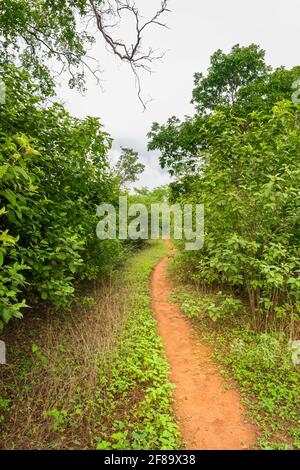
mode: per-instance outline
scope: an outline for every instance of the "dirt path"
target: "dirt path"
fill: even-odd
[[[175,401],[174,408],[181,430],[183,440],[186,444],[186,449],[197,450],[247,449],[255,443],[256,437],[255,428],[245,423],[239,393],[234,390],[225,391],[225,382],[220,375],[217,367],[210,357],[210,350],[197,341],[192,326],[175,305],[170,303],[167,299],[172,290],[172,286],[166,275],[166,269],[168,262],[168,256],[158,264],[153,274],[151,283],[153,306],[157,318],[160,336],[162,336],[171,371],[171,382],[175,384]]]

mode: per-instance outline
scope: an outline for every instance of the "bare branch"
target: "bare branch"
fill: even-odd
[[[163,58],[165,53],[159,53],[151,48],[144,50],[142,45],[144,32],[153,25],[166,28],[168,26],[161,21],[161,18],[165,13],[170,11],[168,8],[168,0],[162,0],[159,10],[148,20],[144,22],[138,8],[133,0],[106,0],[97,5],[95,0],[89,0],[93,14],[96,20],[97,27],[112,53],[121,60],[128,63],[135,77],[138,93],[138,97],[145,111],[146,104],[142,97],[142,93],[141,80],[139,74],[139,70],[144,70],[151,73],[151,65],[153,62]],[[112,34],[109,30],[116,28],[122,21],[124,11],[132,16],[135,23],[135,39],[133,44],[126,44],[126,42],[116,38]]]
[[[58,61],[62,63],[63,65],[61,72],[59,72],[58,76],[67,68],[71,76],[71,77],[75,79],[75,76],[71,69],[73,62],[78,60],[76,54],[69,51],[62,52],[58,50],[53,48],[51,44],[42,39],[42,35],[39,35],[39,31],[31,25],[32,29],[28,29],[27,32],[30,35],[38,42],[44,45],[44,47],[52,53],[56,57]],[[85,59],[81,58],[80,62],[91,74],[95,79],[97,84],[100,85],[99,73],[99,69],[93,69]],[[21,35],[25,39],[26,43],[30,45],[34,53],[34,44],[31,44],[29,39]],[[94,58],[86,55],[87,59],[95,60]]]

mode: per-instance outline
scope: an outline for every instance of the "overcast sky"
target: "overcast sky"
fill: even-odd
[[[289,68],[299,64],[300,0],[253,0],[249,1],[233,0],[170,0],[169,4],[172,11],[164,16],[169,29],[152,28],[145,38],[145,44],[168,51],[165,58],[154,65],[153,75],[143,75],[143,93],[146,99],[151,97],[152,101],[144,112],[138,100],[133,76],[129,68],[107,52],[101,41],[97,42],[91,53],[99,58],[102,74],[102,91],[91,76],[88,80],[88,91],[84,97],[63,85],[59,91],[59,96],[73,114],[82,117],[88,115],[100,117],[105,128],[114,138],[112,158],[116,158],[119,152],[120,146],[131,147],[138,151],[146,169],[136,187],[147,186],[151,188],[168,183],[169,179],[168,175],[160,170],[157,153],[147,153],[147,135],[154,120],[163,124],[172,114],[181,117],[193,114],[193,108],[190,103],[193,84],[193,73],[206,71],[211,54],[218,49],[228,52],[234,44],[246,45],[256,43],[266,50],[267,62],[273,66],[283,65]],[[136,0],[136,4],[147,13],[155,11],[160,4],[160,0]],[[128,24],[128,34],[132,24]]]

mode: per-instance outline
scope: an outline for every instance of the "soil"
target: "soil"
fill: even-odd
[[[154,311],[157,319],[159,332],[163,341],[170,368],[170,380],[175,385],[174,394],[174,411],[181,431],[182,439],[187,450],[239,450],[252,448],[256,441],[256,431],[255,427],[245,422],[244,411],[238,391],[234,389],[226,389],[227,383],[220,374],[220,370],[211,358],[211,350],[206,346],[200,343],[191,324],[180,311],[178,307],[167,300],[173,289],[172,282],[167,278],[166,270],[170,257],[165,257],[156,267],[152,276],[151,287]]]

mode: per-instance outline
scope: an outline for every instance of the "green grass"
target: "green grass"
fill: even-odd
[[[170,299],[179,304],[182,310],[191,320],[201,339],[212,347],[214,359],[222,365],[222,372],[227,379],[234,379],[240,390],[248,418],[257,425],[260,432],[257,444],[260,449],[300,449],[300,368],[293,364],[287,336],[283,333],[260,333],[253,330],[250,325],[250,319],[246,309],[242,309],[238,312],[224,313],[219,319],[211,318],[210,306],[214,304],[218,306],[220,293],[205,292],[181,281],[175,290]],[[176,263],[171,267],[172,275],[176,274]]]
[[[98,449],[176,449],[179,444],[179,434],[171,408],[171,393],[172,389],[168,379],[168,366],[162,350],[162,342],[157,333],[156,323],[151,309],[149,295],[149,275],[153,267],[166,253],[166,246],[162,243],[157,243],[131,261],[125,277],[125,282],[129,284],[132,290],[130,314],[124,331],[120,339],[120,344],[111,362],[111,371],[109,376],[105,376],[102,386],[110,400],[103,401],[102,416],[110,416],[109,428],[113,429],[113,433],[109,433],[104,429],[98,436]],[[140,399],[135,401],[137,394]]]
[[[9,365],[0,369],[0,405],[1,447],[7,449],[173,449],[179,448],[179,433],[172,410],[172,387],[170,383],[168,366],[151,307],[149,287],[149,277],[154,266],[168,252],[165,243],[157,242],[135,254],[111,280],[103,285],[95,285],[76,302],[70,312],[63,312],[59,315],[45,312],[39,312],[12,326],[5,333],[3,338],[7,343],[9,353],[8,358]]]

